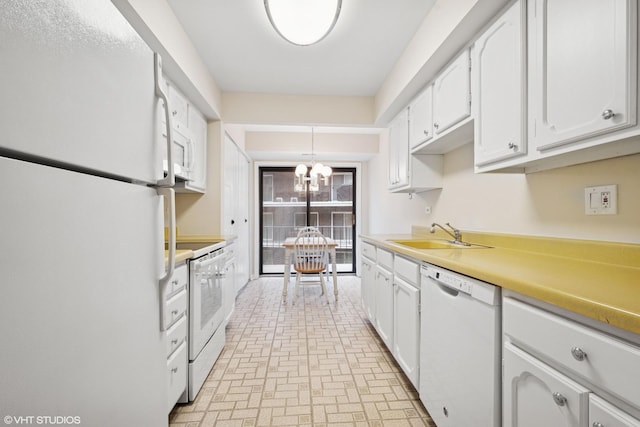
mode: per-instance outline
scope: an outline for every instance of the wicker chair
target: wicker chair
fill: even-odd
[[[325,297],[328,304],[329,302],[323,272],[327,269],[328,251],[329,251],[327,241],[325,237],[320,232],[312,230],[305,230],[300,232],[296,238],[294,245],[294,254],[293,265],[296,272],[296,280],[293,303],[295,304],[297,297],[300,285],[316,284],[320,284],[322,293]],[[318,274],[319,281],[302,281],[301,279],[303,274]]]

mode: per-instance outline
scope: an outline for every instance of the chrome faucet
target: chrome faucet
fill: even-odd
[[[461,231],[455,228],[448,222],[444,224],[452,230],[450,231],[439,224],[434,222],[431,226],[430,233],[435,233],[437,226],[444,231],[454,239],[451,243],[463,245],[468,247],[469,244],[461,240],[462,236]]]

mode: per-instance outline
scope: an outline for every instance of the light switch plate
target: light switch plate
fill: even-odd
[[[617,185],[610,185],[591,187],[586,187],[584,195],[585,209],[585,214],[590,215],[613,215],[617,214]]]

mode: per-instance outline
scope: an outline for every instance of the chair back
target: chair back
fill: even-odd
[[[314,231],[319,232],[319,230],[317,227],[311,226],[308,226],[300,228],[297,234],[298,235],[303,234],[301,233],[306,233],[310,231]]]
[[[328,244],[326,238],[320,232],[312,230],[307,230],[298,234],[294,244],[294,259],[293,263],[295,271],[303,273],[318,273],[326,270],[328,255]]]

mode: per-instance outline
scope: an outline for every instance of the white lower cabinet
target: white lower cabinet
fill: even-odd
[[[419,370],[420,362],[419,358],[420,322],[420,314],[419,265],[415,262],[397,256],[395,263],[394,273],[393,344],[392,352],[396,360],[414,386],[419,388]],[[399,273],[403,266],[405,270],[415,270],[412,280]]]
[[[503,331],[504,337],[503,360],[503,427],[511,427],[550,425],[555,426],[609,427],[614,426],[638,427],[640,423],[640,342],[626,340],[631,336],[619,331],[601,331],[594,321],[557,309],[552,312],[508,296],[503,301]]]
[[[394,300],[393,277],[392,272],[386,269],[382,266],[378,264],[376,268],[375,279],[375,291],[376,311],[375,326],[378,333],[388,348],[392,350],[393,342],[393,324]]]
[[[589,398],[589,427],[640,427],[640,420],[635,418],[606,401],[595,394],[591,394]]]
[[[375,282],[376,271],[375,258],[375,246],[367,243],[363,242],[362,258],[361,263],[361,293],[362,307],[368,319],[375,325]]]
[[[168,400],[168,412],[170,412],[177,402],[187,402],[187,394],[188,363],[187,342],[187,327],[188,283],[189,277],[186,262],[175,266],[174,274],[164,294],[165,302],[164,319],[166,331],[166,344]]]
[[[567,377],[545,364],[509,343],[506,343],[503,350],[504,370],[503,420],[504,426],[523,427],[531,426],[578,427],[585,426],[587,420],[589,391]]]

